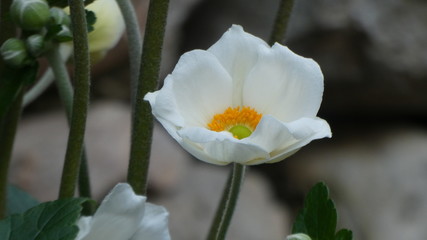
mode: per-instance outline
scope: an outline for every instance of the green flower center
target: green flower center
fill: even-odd
[[[210,130],[219,132],[223,131],[227,131],[233,134],[233,136],[239,140],[250,136],[255,129],[262,117],[262,114],[258,113],[255,109],[248,107],[244,106],[242,107],[236,107],[234,108],[230,107],[226,109],[223,113],[214,115],[211,122],[207,126]]]
[[[247,127],[243,125],[238,125],[231,127],[228,131],[233,134],[234,137],[238,139],[242,139],[248,137],[252,134],[252,131]]]

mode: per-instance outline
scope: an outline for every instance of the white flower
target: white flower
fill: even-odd
[[[311,240],[311,239],[308,235],[301,233],[297,233],[299,234],[295,234],[287,236],[286,240]]]
[[[207,50],[196,50],[186,53],[181,57],[172,73],[168,75],[161,90],[146,95],[144,99],[150,102],[153,114],[175,140],[185,149],[200,160],[214,164],[223,165],[233,162],[249,165],[281,161],[313,140],[331,136],[330,128],[326,121],[316,117],[323,96],[323,76],[317,63],[310,59],[304,58],[295,54],[287,48],[277,43],[272,47],[260,39],[243,31],[241,26],[233,25],[216,43]]]
[[[122,35],[125,29],[125,24],[119,7],[117,4],[116,0],[97,0],[87,6],[86,9],[94,12],[96,16],[96,21],[93,27],[95,29],[88,34],[89,51],[91,55],[92,61],[97,61],[103,58],[109,50],[116,46]],[[72,42],[61,45],[63,55],[67,56],[66,59],[71,55],[72,49]],[[65,10],[69,15],[69,8],[67,7]]]
[[[93,217],[81,217],[78,222],[79,232],[76,240],[166,240],[170,240],[168,225],[168,212],[163,207],[148,203],[146,203],[146,197],[137,195],[133,191],[130,185],[123,183],[119,183],[113,189],[105,198],[96,212]]]

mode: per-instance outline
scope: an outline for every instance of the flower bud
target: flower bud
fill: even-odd
[[[311,239],[308,235],[301,233],[297,233],[299,234],[295,234],[287,236],[287,240],[311,240]]]
[[[70,29],[65,25],[61,25],[61,29],[53,38],[59,42],[63,42],[70,41],[72,40],[72,33]]]
[[[71,21],[69,16],[63,9],[55,7],[52,7],[50,10],[51,21],[55,24],[64,25],[69,27],[71,25]]]
[[[15,38],[11,38],[4,42],[0,49],[1,56],[3,57],[4,62],[13,67],[21,67],[29,63],[29,58],[25,45],[24,41]]]
[[[49,10],[49,6],[45,0],[14,0],[11,6],[10,11],[11,16],[15,23],[19,25],[22,29],[36,31],[41,29],[48,22],[50,15]]]
[[[40,56],[45,49],[45,45],[44,38],[42,35],[38,34],[36,34],[29,36],[26,40],[26,45],[28,50],[32,56],[36,57]]]

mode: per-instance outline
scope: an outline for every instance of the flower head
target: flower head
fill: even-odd
[[[91,55],[91,59],[95,62],[103,58],[109,50],[113,48],[119,41],[125,29],[124,21],[120,10],[116,0],[97,0],[85,7],[87,9],[94,12],[96,17],[96,21],[93,27],[95,29],[88,34],[89,51]],[[71,53],[71,43],[63,45],[62,53],[68,57]],[[68,6],[65,10],[65,12],[69,13],[69,9]]]
[[[96,21],[94,26],[94,30],[88,34],[89,50],[92,55],[97,53],[101,57],[105,55],[107,51],[114,47],[120,39],[124,31],[125,27],[124,21],[120,10],[117,4],[116,0],[97,0],[85,7],[89,10],[93,11],[96,15]]]
[[[167,76],[162,89],[146,95],[144,99],[150,102],[153,114],[175,140],[185,149],[200,160],[214,164],[223,165],[233,162],[249,165],[277,162],[286,158],[313,140],[331,136],[330,128],[326,121],[316,117],[323,96],[323,75],[317,63],[312,60],[297,55],[284,46],[277,43],[271,47],[261,39],[245,32],[241,26],[233,25],[216,43],[207,50],[194,50],[184,54],[179,60],[173,72]]]
[[[137,195],[133,191],[129,184],[121,183],[114,187],[112,191],[107,195],[96,212],[93,217],[81,217],[78,222],[79,232],[76,240],[102,240],[106,239],[113,240],[170,240],[168,228],[168,213],[163,207],[148,203],[146,203],[146,197]]]

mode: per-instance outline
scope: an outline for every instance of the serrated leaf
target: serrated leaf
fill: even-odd
[[[75,224],[80,214],[82,208],[81,205],[87,199],[77,198],[73,198],[71,199],[64,199],[43,203],[36,206],[21,214],[12,215],[4,220],[0,221],[0,239],[5,240],[19,240],[26,239],[49,240],[72,240],[77,236],[78,230],[77,226]]]
[[[336,235],[334,240],[352,240],[353,238],[352,233],[353,232],[347,229],[341,229]]]
[[[92,32],[94,29],[94,24],[95,24],[97,19],[96,16],[94,12],[89,10],[85,10],[86,16],[87,26],[88,32]]]
[[[13,102],[16,98],[19,91],[24,85],[34,83],[38,69],[38,64],[34,62],[34,64],[17,69],[5,66],[1,69],[0,84],[0,120],[4,116]]]
[[[9,184],[8,186],[7,203],[7,215],[17,214],[22,213],[31,208],[39,204],[39,202],[27,193],[24,191],[14,186]]]
[[[294,224],[292,232],[295,233],[304,233],[310,236],[314,240],[329,240],[334,239],[337,220],[337,215],[335,207],[332,201],[329,197],[329,192],[327,186],[323,183],[318,183],[312,188],[306,198],[303,209],[298,216]]]

